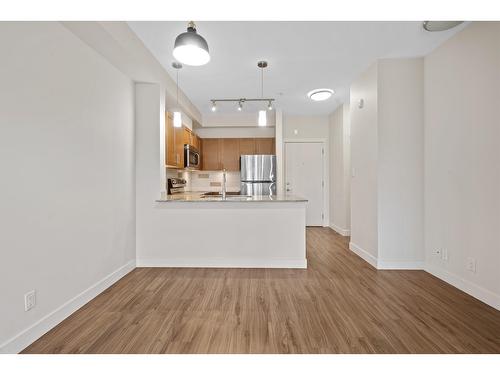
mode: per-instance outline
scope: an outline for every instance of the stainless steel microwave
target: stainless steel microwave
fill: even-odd
[[[201,161],[200,154],[198,150],[192,146],[188,144],[184,144],[184,167],[187,169],[196,169],[196,170],[201,168]]]

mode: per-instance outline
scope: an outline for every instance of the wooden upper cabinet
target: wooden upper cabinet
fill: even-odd
[[[175,146],[175,134],[173,124],[173,118],[171,113],[167,112],[166,111],[165,116],[165,163],[167,167],[173,168],[177,167],[176,155]]]
[[[240,137],[239,142],[240,155],[254,155],[256,152],[256,145],[255,138],[241,138]]]
[[[201,140],[201,146],[202,152],[201,156],[202,162],[202,170],[221,170],[220,153],[220,139],[214,138],[205,138]]]
[[[275,139],[273,138],[257,138],[255,139],[256,145],[256,154],[274,155],[275,153]]]
[[[205,138],[200,140],[202,167],[203,170],[220,170],[225,169],[229,171],[240,171],[240,166],[239,162],[241,155],[249,155],[262,154],[275,155],[275,138]]]
[[[188,128],[184,127],[183,128],[183,144],[187,144],[191,145],[192,143],[191,138],[192,140],[192,134],[190,130]]]
[[[197,135],[193,133],[192,136],[192,146],[198,150],[199,151],[201,151],[200,139]]]
[[[183,126],[178,128],[174,128],[175,140],[175,164],[178,169],[180,169],[184,168],[184,130]]]
[[[239,160],[240,154],[239,139],[235,138],[225,138],[221,140],[221,152],[220,150],[221,167],[229,171],[240,171]]]

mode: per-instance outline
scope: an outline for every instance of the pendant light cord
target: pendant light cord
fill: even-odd
[[[263,98],[263,73],[264,69],[262,67],[261,69],[261,98]]]

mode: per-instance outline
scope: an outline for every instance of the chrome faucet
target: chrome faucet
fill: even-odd
[[[226,169],[223,169],[222,184],[222,199],[225,200],[226,200]]]

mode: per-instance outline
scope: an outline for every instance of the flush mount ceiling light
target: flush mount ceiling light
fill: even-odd
[[[464,22],[465,21],[425,21],[422,26],[426,31],[433,32],[445,31],[457,26]]]
[[[324,88],[320,89],[316,89],[311,91],[306,95],[312,100],[315,101],[323,101],[328,99],[333,95],[334,91],[330,89]]]
[[[204,65],[210,61],[210,57],[208,45],[205,39],[197,33],[195,23],[191,20],[188,24],[187,31],[178,35],[175,40],[173,54],[176,59],[185,65],[196,66]]]
[[[173,112],[173,126],[178,128],[182,127],[182,122],[181,113],[179,107],[178,99],[179,95],[179,70],[183,67],[181,66],[183,65],[178,62],[173,62],[172,65],[173,68],[176,69],[176,108]]]

